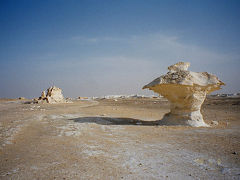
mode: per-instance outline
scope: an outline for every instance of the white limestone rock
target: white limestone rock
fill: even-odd
[[[46,92],[44,91],[42,91],[41,97],[42,99],[46,98]]]
[[[44,90],[41,95],[37,101],[37,103],[48,103],[52,104],[57,103],[64,103],[68,102],[64,99],[63,93],[62,95],[62,90],[59,88],[54,86],[47,89],[47,95]]]
[[[60,88],[54,86],[52,87],[51,87],[47,89],[47,93],[46,98],[48,103],[59,103],[66,102],[63,96],[62,91]]]
[[[166,114],[159,124],[166,125],[185,125],[197,127],[204,126],[208,126],[204,121],[201,112],[200,113],[201,106],[205,99],[206,95],[216,90],[219,90],[224,83],[218,79],[215,75],[210,74],[206,72],[192,72],[187,70],[191,63],[181,62],[168,67],[169,71],[166,75],[163,75],[144,86],[143,89],[147,88],[163,96],[169,100],[171,104],[170,107],[170,113]]]

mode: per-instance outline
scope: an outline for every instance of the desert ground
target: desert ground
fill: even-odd
[[[202,113],[205,120],[211,127],[200,128],[177,126],[159,126],[158,122],[169,109],[169,103],[166,99],[148,98],[110,99],[88,100],[75,100],[71,103],[55,104],[29,104],[27,100],[0,99],[0,179],[22,179],[26,180],[41,179],[146,179],[223,179],[240,179],[240,98],[227,98],[214,97],[206,99],[202,107]]]

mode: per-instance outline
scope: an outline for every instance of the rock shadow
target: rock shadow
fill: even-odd
[[[109,117],[78,117],[80,118],[68,119],[78,123],[93,123],[103,125],[132,125],[149,126],[158,126],[160,121],[159,120],[153,121],[145,121],[137,119],[131,118]]]

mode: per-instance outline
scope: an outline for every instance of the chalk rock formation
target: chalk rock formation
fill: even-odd
[[[47,98],[46,97],[46,92],[44,90],[41,95],[41,99]]]
[[[204,126],[208,126],[204,121],[201,112],[200,113],[201,106],[205,99],[206,95],[216,90],[219,90],[224,83],[218,79],[215,75],[210,74],[206,72],[192,72],[187,70],[191,63],[183,62],[178,63],[168,67],[169,72],[165,75],[163,75],[144,86],[143,89],[147,88],[167,98],[170,102],[170,113],[166,114],[160,122],[160,124],[165,125],[185,125],[197,127]]]
[[[37,101],[37,103],[46,103],[44,102],[52,104],[57,103],[64,103],[67,101],[64,98],[63,93],[62,95],[62,90],[59,88],[54,86],[47,89],[47,95],[44,90],[41,95]]]

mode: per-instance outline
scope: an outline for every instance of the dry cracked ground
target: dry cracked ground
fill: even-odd
[[[25,104],[25,101],[0,99],[0,179],[22,179],[26,180],[41,179],[138,179],[224,179],[240,179],[240,98],[223,98],[207,99],[203,105],[202,112],[207,123],[212,124],[211,128],[199,128],[172,126],[158,126],[157,121],[161,119],[165,113],[169,112],[169,103],[162,99],[141,98],[143,99],[129,99],[86,101],[76,101],[72,103],[51,105],[47,104]]]

